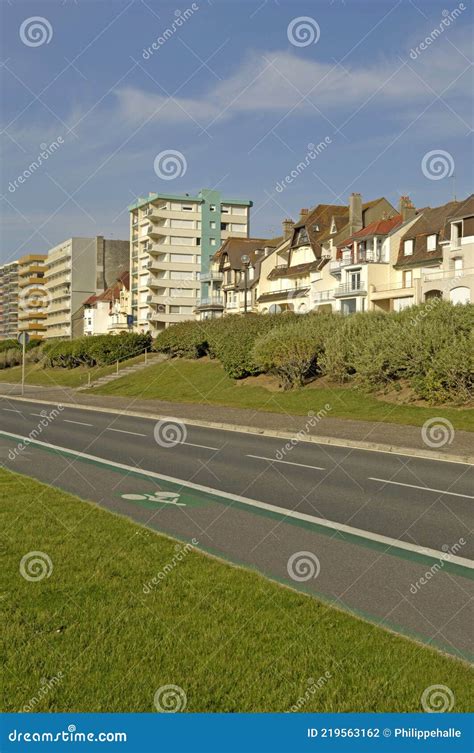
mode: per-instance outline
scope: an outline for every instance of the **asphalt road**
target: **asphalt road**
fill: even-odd
[[[465,656],[473,650],[468,613],[472,604],[472,577],[474,489],[472,467],[462,464],[408,457],[403,455],[322,445],[301,441],[294,445],[283,439],[179,424],[159,426],[154,420],[66,407],[50,420],[43,417],[56,407],[9,399],[0,399],[0,448],[2,465],[74,492],[155,528],[186,539],[197,538],[201,547],[234,561],[252,565],[264,573],[326,598],[395,629]],[[314,579],[289,578],[288,562],[293,553],[310,551],[316,554],[321,568]],[[36,441],[92,457],[52,453],[51,448],[37,443],[18,451],[18,442],[36,430]],[[425,575],[435,566],[435,577]],[[165,496],[158,502],[157,491]]]

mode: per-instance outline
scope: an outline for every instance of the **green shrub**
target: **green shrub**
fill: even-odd
[[[42,351],[45,365],[50,367],[75,368],[79,366],[85,366],[106,365],[138,355],[147,349],[151,349],[151,338],[150,334],[134,333],[126,333],[118,335],[102,335],[78,338],[71,341],[62,341],[47,343],[43,346]]]

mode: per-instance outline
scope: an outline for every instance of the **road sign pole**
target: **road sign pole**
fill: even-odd
[[[22,397],[24,394],[25,372],[26,350],[26,337],[22,337],[22,378],[21,391]]]

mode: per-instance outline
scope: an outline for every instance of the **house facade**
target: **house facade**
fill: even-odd
[[[121,274],[116,282],[101,293],[91,296],[84,301],[84,335],[118,334],[132,330],[131,321],[128,314],[129,308],[129,272],[127,271]]]

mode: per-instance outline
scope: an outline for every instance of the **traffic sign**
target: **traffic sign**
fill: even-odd
[[[29,334],[25,331],[19,333],[17,337],[17,341],[22,345],[26,346],[29,342],[30,338]]]

